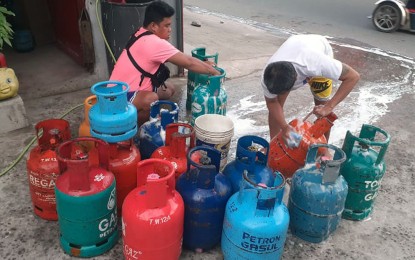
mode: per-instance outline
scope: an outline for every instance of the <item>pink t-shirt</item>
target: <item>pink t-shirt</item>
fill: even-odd
[[[166,40],[162,39],[152,33],[151,35],[143,36],[139,39],[131,46],[130,51],[137,64],[144,70],[152,74],[156,72],[160,64],[166,62],[165,61],[180,51]],[[140,87],[139,85],[141,80],[141,73],[134,67],[129,58],[125,49],[124,49],[117,61],[110,77],[110,81],[119,81],[127,83],[130,87],[130,91],[153,91],[150,78],[145,77]],[[146,29],[140,28],[135,35],[137,36],[147,31]]]

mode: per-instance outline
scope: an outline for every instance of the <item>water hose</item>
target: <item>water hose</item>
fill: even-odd
[[[116,59],[108,43],[106,38],[102,27],[102,23],[100,18],[98,14],[98,2],[101,0],[96,0],[95,10],[96,14],[96,18],[98,22],[98,26],[100,30],[101,34],[103,38],[108,51],[110,54],[114,63],[116,63]]]
[[[34,136],[31,141],[26,145],[24,149],[20,154],[15,161],[0,173],[0,177],[6,174],[13,168],[17,165],[29,149],[37,139],[37,136]],[[63,118],[74,110],[78,108],[83,106],[83,104],[78,104],[67,111],[58,118],[62,119]]]
[[[13,168],[17,165],[26,153],[37,139],[37,136],[36,136],[32,138],[32,140],[25,147],[24,149],[19,155],[15,161],[0,173],[0,177],[6,174]],[[96,17],[98,22],[98,26],[100,30],[102,36],[104,40],[106,46],[115,64],[116,60],[115,57],[108,43],[104,33],[101,20],[98,14],[99,12],[98,8],[98,4],[100,0],[96,0],[96,6],[95,4],[96,13]],[[62,119],[63,118],[74,110],[84,105],[82,104],[78,104],[67,111],[62,115],[58,118]]]

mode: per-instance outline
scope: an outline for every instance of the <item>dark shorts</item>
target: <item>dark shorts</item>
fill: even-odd
[[[132,103],[136,96],[137,91],[132,91],[134,92],[127,92],[127,98],[128,102]]]

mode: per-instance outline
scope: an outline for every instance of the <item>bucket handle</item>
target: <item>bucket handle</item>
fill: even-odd
[[[269,148],[269,142],[263,138],[258,136],[249,135],[239,138],[237,147],[237,151],[236,158],[245,164],[245,160],[241,160],[246,158],[246,164],[251,165],[249,166],[254,166],[256,162],[262,165],[266,165],[268,160]],[[253,144],[258,144],[262,146],[266,151],[259,151],[261,150],[255,151],[249,150],[249,147]]]
[[[350,131],[347,131],[346,135],[342,149],[346,154],[347,158],[350,158],[355,142],[358,142],[365,145],[370,147],[373,146],[379,146],[380,148],[375,164],[377,165],[381,163],[386,153],[386,151],[390,142],[391,137],[389,133],[378,127],[366,124],[363,124],[360,132],[359,137],[354,136]],[[373,141],[377,133],[381,134],[386,138],[382,141]]]

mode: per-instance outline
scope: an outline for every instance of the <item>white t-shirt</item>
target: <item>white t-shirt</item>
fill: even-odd
[[[341,74],[342,68],[342,63],[339,61],[333,58],[333,51],[329,43],[326,38],[320,35],[295,35],[288,38],[280,47],[268,61],[265,67],[272,62],[283,61],[287,61],[292,63],[297,73],[297,78],[292,89],[293,90],[303,86],[308,86],[307,79],[315,76],[319,76],[329,78],[333,80],[338,80]],[[261,84],[265,97],[270,98],[275,98],[277,95],[270,93],[264,83],[263,73],[261,79]]]

